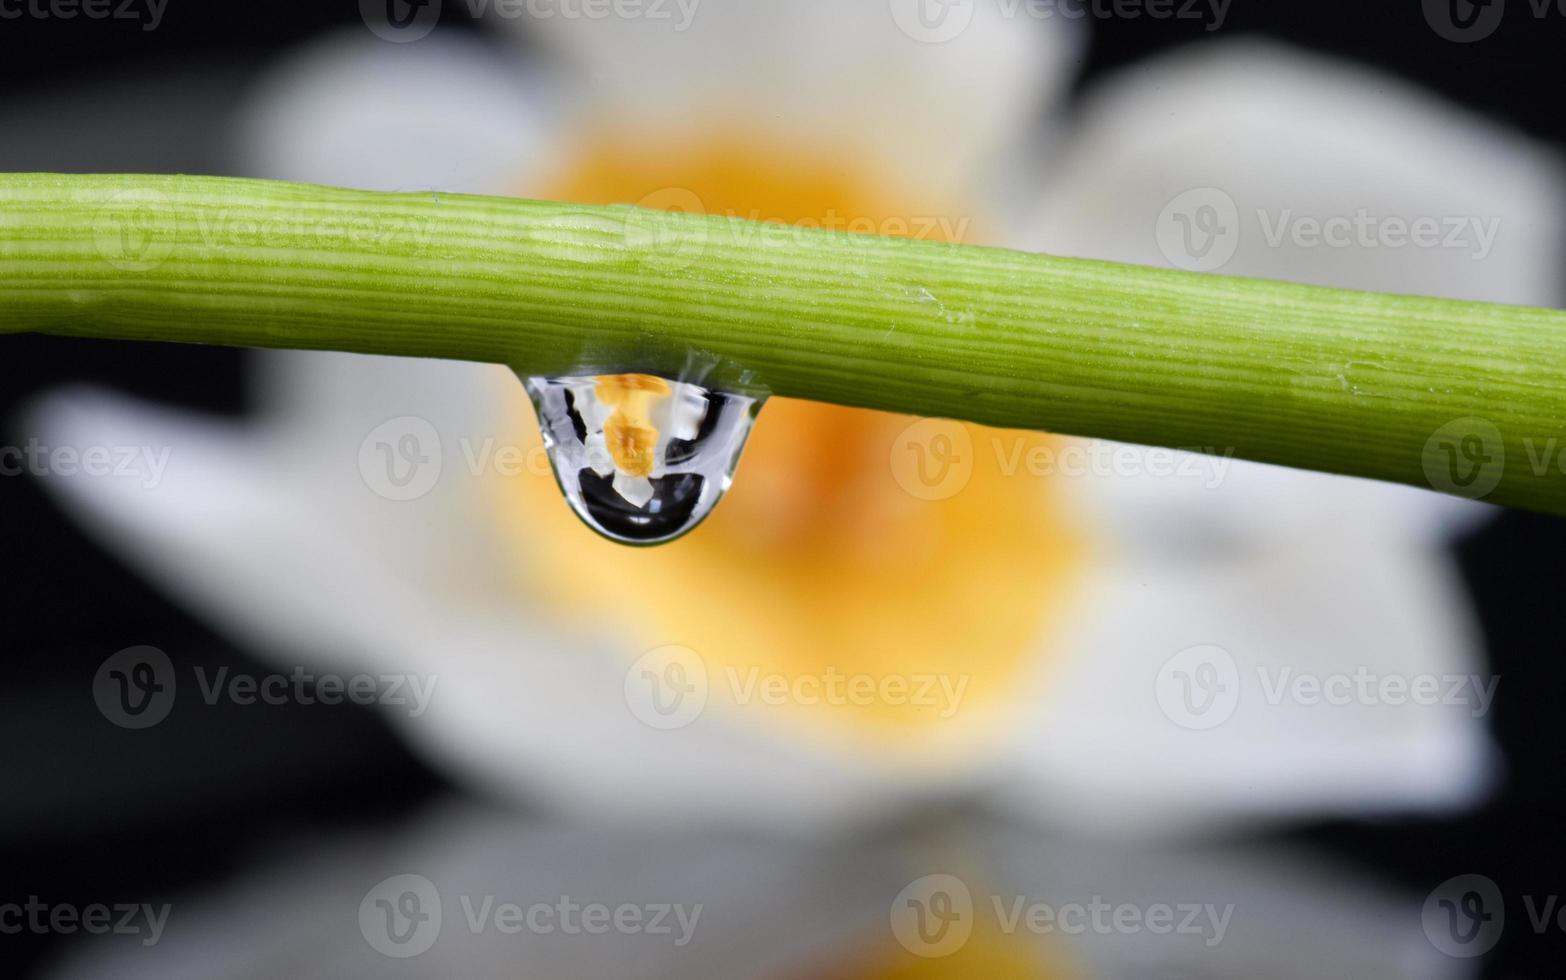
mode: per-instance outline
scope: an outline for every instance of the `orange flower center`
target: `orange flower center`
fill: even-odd
[[[629,374],[599,377],[595,392],[600,402],[615,409],[605,422],[604,431],[609,455],[619,470],[633,477],[649,477],[658,463],[656,451],[660,434],[650,415],[656,402],[671,395],[673,388],[663,379],[647,375]]]
[[[529,570],[526,586],[588,629],[613,629],[630,659],[667,644],[687,647],[701,657],[710,681],[709,710],[741,712],[919,766],[947,757],[975,735],[996,735],[1050,646],[1052,624],[1060,622],[1082,545],[1052,482],[1029,475],[1022,462],[1055,442],[1046,437],[775,398],[763,411],[731,492],[704,526],[673,546],[637,551],[600,540],[580,525],[547,479],[505,482],[502,502]],[[815,158],[733,134],[723,140],[674,142],[662,147],[588,140],[547,196],[586,204],[697,199],[705,211],[764,220],[875,228],[966,228],[954,211],[912,211],[906,191],[857,172],[851,161]],[[651,473],[658,434],[646,412],[662,381],[634,376],[600,379],[599,395],[618,407],[608,439],[615,461],[628,473]]]

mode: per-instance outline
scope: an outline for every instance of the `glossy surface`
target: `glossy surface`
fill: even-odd
[[[696,528],[712,511],[731,484],[738,461],[761,405],[758,400],[646,374],[526,379],[554,472],[570,506],[589,526],[610,540],[635,546],[666,543]]]

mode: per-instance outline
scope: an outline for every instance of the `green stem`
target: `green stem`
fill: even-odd
[[[1549,455],[1566,432],[1566,313],[1195,274],[965,246],[813,231],[714,217],[431,193],[382,194],[232,178],[0,174],[0,332],[337,350],[505,363],[527,374],[701,371],[713,383],[841,404],[1224,453],[1250,459],[1414,484],[1566,514],[1566,473]]]

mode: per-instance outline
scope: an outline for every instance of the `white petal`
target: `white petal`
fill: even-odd
[[[608,451],[606,438],[602,432],[598,431],[590,434],[584,443],[585,455],[589,468],[600,477],[606,477],[616,471]]]
[[[617,494],[637,508],[645,507],[655,495],[655,491],[650,480],[646,478],[628,476],[617,472],[613,482],[613,486]]]
[[[1061,673],[1054,675],[1025,766],[1038,766],[1029,804],[1099,828],[1163,829],[1210,820],[1458,805],[1480,793],[1492,763],[1488,737],[1468,706],[1268,704],[1258,670],[1276,684],[1284,667],[1315,678],[1351,675],[1361,666],[1378,678],[1462,677],[1480,672],[1477,637],[1448,555],[1428,542],[1432,531],[1473,514],[1474,508],[1420,491],[1285,469],[1124,447],[1096,448],[1130,452],[1133,465],[1092,469],[1067,490],[1090,524],[1110,531],[1107,560],[1088,587],[1092,606]],[[1180,210],[1212,203],[1211,187],[1233,202],[1232,211],[1213,205],[1234,228],[1233,255],[1220,271],[1355,287],[1550,304],[1558,299],[1556,230],[1561,209],[1553,161],[1522,139],[1490,129],[1384,78],[1270,47],[1237,44],[1221,55],[1186,53],[1132,69],[1089,101],[1088,124],[1051,192],[1035,248],[1134,262],[1166,265],[1195,253],[1169,254],[1159,226]],[[1355,216],[1361,208],[1379,217],[1478,216],[1501,221],[1493,253],[1482,261],[1441,248],[1271,248],[1260,218]],[[1242,697],[1231,718],[1212,730],[1186,730],[1170,719],[1156,696],[1159,673],[1182,648],[1217,646],[1232,657]]]
[[[628,701],[623,643],[593,622],[564,622],[529,604],[510,563],[520,559],[497,538],[457,450],[449,450],[427,495],[411,500],[385,499],[377,470],[360,471],[360,446],[344,444],[332,470],[300,465],[298,441],[211,423],[86,389],[57,393],[34,406],[24,428],[47,446],[170,447],[168,466],[151,490],[137,482],[54,474],[44,485],[133,565],[287,669],[302,663],[433,679],[436,689],[424,713],[390,709],[412,741],[450,771],[504,794],[542,794],[547,801],[625,820],[664,822],[717,821],[795,831],[873,820],[909,799],[948,795],[986,775],[937,765],[916,773],[896,772],[807,736],[784,739],[713,708],[679,731],[649,729]],[[449,431],[438,432],[440,444],[464,441]]]
[[[451,622],[449,616],[427,635],[431,669],[440,672],[440,689],[427,715],[408,727],[447,768],[500,794],[541,795],[547,803],[606,819],[661,827],[724,826],[793,835],[856,829],[905,808],[956,797],[992,775],[988,767],[931,767],[919,772],[903,772],[847,751],[836,740],[800,730],[784,736],[712,704],[685,727],[653,728],[631,707],[626,681],[636,682],[637,665],[625,663],[623,641],[590,622],[570,623],[553,630],[536,619]]]
[[[521,424],[532,425],[532,415],[518,377],[507,368],[476,363],[307,351],[269,351],[257,359],[259,409],[268,426],[299,440],[297,465],[315,465],[323,455],[340,464],[344,451],[357,452],[358,444],[376,427],[394,418],[415,417],[431,422],[440,432],[472,438],[507,437]]]
[[[671,397],[659,401],[653,406],[652,415],[655,426],[662,435],[660,450],[666,447],[668,440],[695,440],[710,407],[709,400],[703,391],[691,385],[677,385]]]
[[[690,18],[617,17],[599,20],[550,15],[502,21],[542,37],[575,59],[613,124],[663,136],[689,132],[707,138],[727,127],[747,138],[770,137],[791,154],[836,153],[866,164],[868,173],[904,183],[933,203],[973,189],[963,184],[1000,151],[1015,145],[1034,124],[1041,103],[1062,92],[1074,71],[1080,35],[1063,17],[1044,19],[1006,14],[1019,9],[994,0],[955,3],[948,23],[957,36],[929,44],[917,27],[906,31],[897,19],[921,0],[793,0],[787,3],[759,3],[748,0],[699,0]]]
[[[1236,212],[1233,257],[1210,271],[1381,291],[1551,306],[1561,301],[1559,230],[1566,204],[1558,161],[1541,147],[1376,72],[1266,44],[1238,43],[1182,53],[1132,67],[1087,98],[1084,125],[1059,171],[1051,175],[1044,220],[1033,243],[1047,251],[1158,265],[1174,262],[1160,247],[1157,230],[1168,206],[1185,192],[1209,188],[1229,197]],[[1381,226],[1364,236],[1350,227],[1346,247],[1297,245],[1298,219],[1355,218],[1362,209],[1373,219],[1469,221],[1460,242],[1452,247],[1399,245],[1395,227]],[[1499,229],[1488,252],[1473,221]]]
[[[72,945],[48,975],[55,980],[193,980],[211,977],[644,977],[773,977],[865,975],[865,969],[905,967],[892,932],[908,911],[909,885],[931,874],[952,875],[971,898],[980,941],[1031,961],[1010,975],[1063,975],[1250,977],[1260,971],[1277,980],[1331,976],[1440,980],[1473,975],[1465,961],[1443,955],[1422,927],[1420,896],[1395,891],[1313,855],[1272,847],[1163,850],[1049,837],[991,821],[926,824],[923,833],[827,843],[554,826],[466,806],[451,806],[422,815],[390,832],[322,842],[183,900],[159,942],[145,947],[138,933]],[[583,936],[551,908],[515,924],[502,907],[559,906],[563,897],[579,905],[678,904],[686,916],[663,916],[668,933],[633,928]],[[381,955],[386,925],[413,926],[410,921],[355,914],[368,902],[395,897],[411,884],[442,915],[438,935],[429,921],[411,929],[410,942],[430,939],[429,949],[409,959]]]
[[[237,149],[242,166],[254,176],[374,190],[441,190],[476,193],[510,194],[525,186],[527,179],[555,164],[544,79],[527,74],[508,48],[454,32],[438,32],[414,44],[388,44],[359,29],[314,42],[271,70],[257,86],[241,116]]]
[[[1160,906],[1203,911],[1182,913],[1183,925],[1175,929],[1123,928],[1049,929],[1043,938],[1060,943],[1075,976],[1140,977],[1155,976],[1309,978],[1326,976],[1428,979],[1472,977],[1469,964],[1440,952],[1421,922],[1421,895],[1401,893],[1320,855],[1287,847],[1250,845],[1169,849],[1072,838],[1043,840],[1024,830],[1002,827],[983,843],[987,867],[994,869],[998,882],[975,882],[974,900],[994,906],[996,896],[1011,907],[1063,909],[1093,900],[1147,912]]]
[[[1087,98],[1083,131],[1050,181],[1042,216],[1025,244],[1043,251],[1346,287],[1549,306],[1562,302],[1560,229],[1566,206],[1558,160],[1544,149],[1383,75],[1270,45],[1237,43],[1174,55],[1130,68]],[[1089,488],[1100,510],[1134,506],[1133,528],[1192,526],[1192,537],[1282,529],[1290,536],[1331,523],[1347,508],[1357,508],[1366,525],[1372,516],[1399,533],[1468,526],[1487,515],[1488,508],[1430,493],[1236,463],[1227,473],[1225,494],[1174,481],[1147,481],[1144,468]],[[1408,229],[1418,220],[1440,225],[1440,245],[1413,245]],[[1339,248],[1311,236],[1333,220]],[[1372,221],[1361,233],[1360,214]]]
[[[794,976],[835,945],[869,932],[872,952],[886,941],[885,904],[900,886],[897,853],[888,845],[825,847],[803,843],[608,831],[592,824],[563,827],[466,806],[443,808],[388,833],[333,840],[281,859],[178,907],[159,942],[142,946],[143,935],[120,936],[116,943],[81,943],[48,975],[56,979],[193,980],[215,977],[384,978],[498,977],[623,978]],[[425,909],[442,913],[427,950],[407,959],[381,953],[398,950],[382,936],[374,947],[376,919],[360,920],[361,903],[388,880],[413,873],[434,886]],[[580,907],[596,903],[614,909],[627,905],[644,910],[640,924],[585,932]],[[531,907],[549,906],[528,921],[510,922],[504,906]],[[563,902],[577,903],[577,911],[558,912]]]
[[[1366,534],[1211,560],[1196,549],[1173,549],[1161,558],[1120,554],[1091,570],[1083,607],[1058,669],[1042,680],[1014,801],[1089,831],[1167,833],[1230,820],[1364,814],[1468,804],[1485,788],[1495,760],[1481,718],[1489,706],[1474,651],[1478,644],[1462,588],[1448,562],[1435,551]],[[1409,684],[1436,682],[1441,704],[1416,703]]]
[[[205,421],[187,413],[157,408],[91,389],[67,389],[34,402],[23,421],[24,431],[47,446],[126,447],[167,455],[167,467],[155,482],[52,473],[45,480],[45,487],[140,569],[247,638],[281,651],[360,654],[381,649],[405,628],[404,620],[515,600],[506,587],[509,557],[476,518],[475,492],[480,482],[472,478],[450,431],[397,421],[377,432],[322,420],[323,438],[308,444],[264,428]],[[402,487],[386,480],[387,452],[400,467],[401,435],[412,434],[427,457]],[[448,547],[458,537],[466,547]]]
[[[1073,441],[1065,452],[1079,452],[1084,462],[1085,477],[1070,482],[1069,500],[1087,522],[1107,535],[1112,549],[1169,556],[1205,555],[1270,547],[1287,549],[1311,542],[1349,541],[1368,535],[1394,546],[1410,540],[1440,540],[1487,520],[1498,509],[1400,485],[1310,472],[1234,459],[1228,450],[1207,454],[1093,441]]]
[[[1258,670],[1277,683],[1284,668],[1315,678],[1352,676],[1361,666],[1378,678],[1462,677],[1479,672],[1478,643],[1448,555],[1422,540],[1475,509],[1418,490],[1159,450],[1082,444],[1101,454],[1128,453],[1131,464],[1092,467],[1067,490],[1092,526],[1109,529],[1108,556],[1088,587],[1091,607],[1061,672],[1052,678],[1025,766],[1038,768],[1030,802],[1063,818],[1102,828],[1167,829],[1206,821],[1459,805],[1480,792],[1492,760],[1487,737],[1468,707],[1268,704]],[[1552,162],[1519,138],[1494,132],[1376,76],[1270,48],[1241,45],[1219,55],[1184,54],[1133,69],[1090,101],[1089,124],[1055,187],[1035,247],[1125,261],[1169,265],[1159,223],[1191,188],[1213,188],[1234,202],[1222,221],[1238,222],[1233,257],[1221,271],[1379,289],[1549,303],[1557,300],[1555,230],[1560,209]],[[1355,215],[1361,207],[1378,216],[1486,216],[1502,222],[1494,254],[1482,261],[1438,249],[1270,247],[1259,217]],[[1183,648],[1214,645],[1232,657],[1242,698],[1232,718],[1212,730],[1188,731],[1170,719],[1156,696],[1159,671]]]
[[[525,69],[511,48],[460,32],[439,31],[411,45],[389,44],[357,29],[316,41],[276,66],[259,82],[239,116],[237,151],[247,170],[258,176],[378,190],[430,189],[501,194],[517,192],[538,174],[557,166],[546,76]],[[289,351],[258,354],[263,416],[280,428],[275,438],[296,440],[294,466],[343,462],[344,454],[380,424],[402,416],[419,415],[444,432],[489,433],[514,421],[499,413],[516,379],[493,367]]]

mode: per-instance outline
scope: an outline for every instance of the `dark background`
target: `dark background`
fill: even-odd
[[[23,477],[0,479],[0,530],[5,556],[0,615],[5,635],[0,720],[0,903],[38,895],[54,903],[153,901],[177,889],[241,873],[269,849],[375,822],[394,821],[454,790],[417,762],[372,711],[353,707],[224,708],[183,700],[166,723],[132,737],[103,719],[89,695],[94,672],[108,654],[135,643],[177,649],[247,673],[264,669],[129,572],[71,524]],[[1289,836],[1340,859],[1350,860],[1421,892],[1454,875],[1475,872],[1495,878],[1507,897],[1505,938],[1485,966],[1486,977],[1555,976],[1566,959],[1566,936],[1556,927],[1536,936],[1520,897],[1566,894],[1566,757],[1558,708],[1566,687],[1558,624],[1566,575],[1566,521],[1510,512],[1458,546],[1463,569],[1479,605],[1494,669],[1502,678],[1491,720],[1507,758],[1506,787],[1487,808],[1459,819],[1310,827]],[[113,20],[0,20],[0,118],[50,119],[50,105],[71,105],[39,140],[32,123],[0,129],[0,170],[125,170],[195,169],[194,160],[220,171],[222,110],[251,76],[286,47],[331,26],[360,24],[356,2],[171,3],[157,32]],[[1539,21],[1520,0],[1494,37],[1472,45],[1447,42],[1428,29],[1418,0],[1234,0],[1222,35],[1261,33],[1399,73],[1470,108],[1566,148],[1566,11]],[[84,379],[215,412],[242,413],[247,405],[242,352],[8,336],[0,346],[0,420],[30,396],[61,382]],[[1084,81],[1164,47],[1212,38],[1197,23],[1107,21],[1099,23],[1082,72]],[[26,975],[59,937],[0,936],[0,976]],[[182,102],[198,111],[159,113],[156,99],[203,66],[222,66]],[[97,134],[94,118],[123,132],[128,115],[141,135],[110,145]]]

